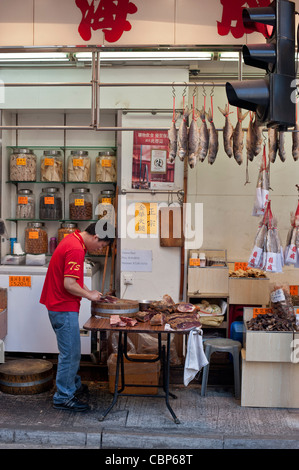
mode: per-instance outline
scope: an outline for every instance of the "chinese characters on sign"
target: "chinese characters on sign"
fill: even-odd
[[[31,287],[31,276],[9,276],[9,286],[12,287]]]
[[[168,151],[169,141],[167,131],[148,131],[134,131],[133,142],[133,154],[132,177],[132,188],[137,189],[170,188],[174,185],[174,162],[172,163],[168,162],[169,150]]]
[[[243,8],[247,7],[251,8],[262,7],[266,7],[270,5],[270,0],[248,0],[247,2],[243,0],[219,0],[223,8],[221,21],[217,21],[217,26],[218,34],[222,36],[226,36],[231,32],[232,36],[237,39],[242,37],[245,34],[252,33],[253,29],[243,26],[242,13]],[[266,37],[268,37],[266,25],[260,24],[256,24],[256,29],[260,32]]]
[[[135,203],[135,232],[141,234],[157,234],[157,203]]]
[[[131,25],[127,18],[127,14],[134,14],[138,11],[136,5],[128,0],[120,0],[116,1],[110,0],[92,0],[90,4],[88,0],[76,0],[75,2],[77,7],[81,10],[82,15],[82,19],[78,28],[78,31],[83,40],[88,41],[92,38],[91,30],[95,31],[101,29],[105,35],[105,40],[112,43],[118,41],[124,32],[131,30]]]

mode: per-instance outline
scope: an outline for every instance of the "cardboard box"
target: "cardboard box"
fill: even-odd
[[[261,278],[262,279],[248,278],[234,278],[230,277],[228,281],[229,297],[229,301],[230,305],[234,304],[239,305],[268,305],[270,300],[269,279]]]
[[[160,369],[160,361],[152,362],[130,362],[124,356],[124,366],[125,382],[126,384],[153,385],[153,387],[125,387],[122,393],[133,394],[146,394],[155,395],[158,393],[158,389]],[[109,391],[114,394],[117,354],[111,354],[107,362],[108,366],[109,386]],[[145,360],[153,359],[158,356],[152,354],[128,354],[129,357],[133,359],[141,359]],[[121,370],[119,370],[119,388],[121,388]]]
[[[255,362],[247,360],[247,350],[242,349],[241,353],[242,359],[242,376],[241,399],[241,406],[264,407],[274,407],[299,408],[299,396],[298,392],[299,374],[299,361],[290,363],[284,362]]]
[[[258,331],[248,330],[247,323],[253,316],[253,308],[244,308],[244,327],[243,344],[246,350],[246,361],[263,362],[269,362],[273,363],[277,362],[288,363],[292,363],[292,351],[293,341],[297,333],[290,331]]]

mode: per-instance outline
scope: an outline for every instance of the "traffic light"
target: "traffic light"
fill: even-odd
[[[250,8],[244,8],[242,12],[243,25],[251,31],[256,30],[256,23],[264,23],[267,36],[266,44],[244,45],[242,51],[244,63],[251,66],[266,70],[266,76],[262,79],[226,82],[226,92],[229,104],[255,112],[259,124],[265,124],[269,127],[276,127],[282,130],[292,127],[296,124],[296,103],[291,97],[296,87],[295,82],[296,75],[295,66],[295,3],[287,0],[274,0],[268,7]]]

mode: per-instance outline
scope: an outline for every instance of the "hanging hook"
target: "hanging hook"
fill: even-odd
[[[205,82],[204,81],[202,86],[203,90],[202,93],[204,97],[206,97],[206,93],[205,86],[204,87]]]
[[[187,83],[188,82],[184,82],[185,84],[185,86],[182,93],[182,97],[186,97]]]
[[[172,95],[175,99],[176,96],[174,84],[176,82],[172,82]]]
[[[214,91],[215,85],[213,81],[212,83],[212,88],[210,94],[211,98],[214,94]]]

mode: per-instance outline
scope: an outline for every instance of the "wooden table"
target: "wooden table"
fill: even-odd
[[[177,330],[165,331],[164,326],[154,326],[147,322],[139,322],[135,327],[121,327],[111,326],[109,318],[99,318],[93,315],[83,326],[84,329],[92,331],[100,331],[119,332],[118,340],[117,361],[116,365],[115,386],[113,400],[111,404],[99,419],[101,422],[106,417],[116,403],[119,396],[133,396],[155,398],[165,398],[166,405],[170,412],[176,424],[180,423],[169,403],[169,397],[178,398],[169,391],[170,359],[170,337],[171,333],[189,334],[189,331]],[[154,395],[142,394],[138,395],[121,393],[126,386],[138,386],[137,384],[125,384],[124,361],[124,355],[130,362],[154,362],[161,360],[163,365],[162,369],[163,373],[163,386],[164,395]],[[149,333],[158,335],[158,352],[157,357],[149,360],[139,359],[132,359],[127,353],[127,333]],[[165,352],[165,346],[162,347],[161,334],[167,334],[167,346]],[[121,387],[119,391],[119,369],[121,372]],[[157,387],[160,385],[147,385],[147,387]],[[124,337],[124,345],[121,338]],[[145,387],[144,384],[139,386]]]

